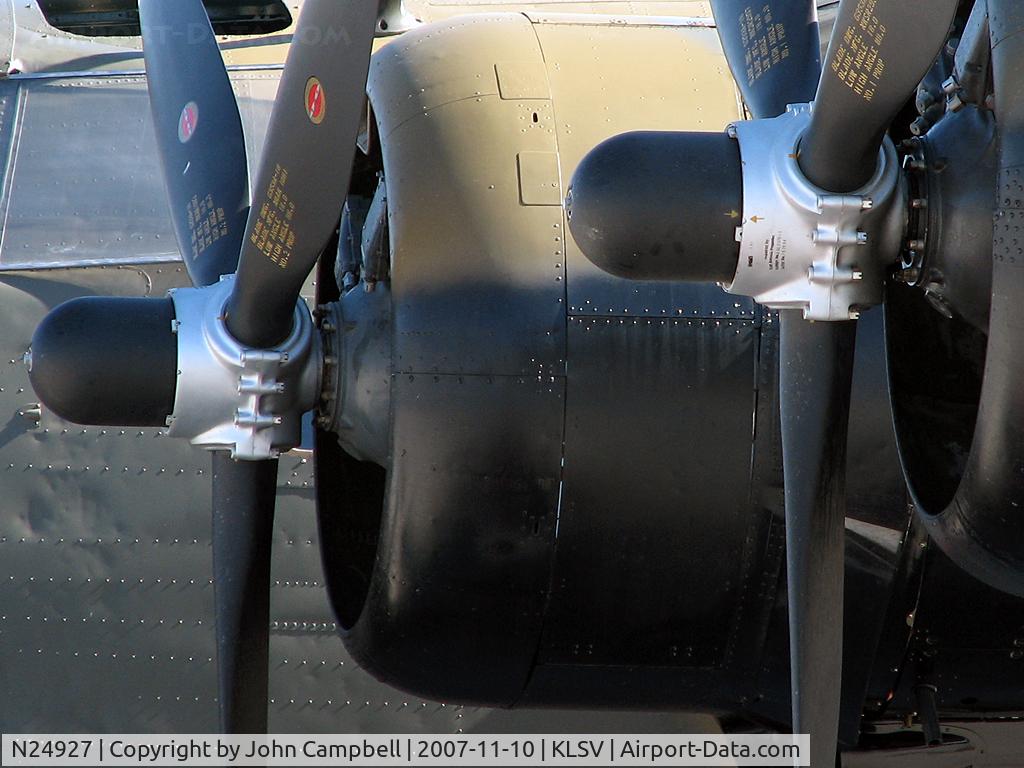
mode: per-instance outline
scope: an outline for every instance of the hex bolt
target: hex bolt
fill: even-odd
[[[914,136],[922,136],[928,132],[932,126],[932,122],[922,115],[916,118],[909,127],[911,132]]]
[[[897,281],[909,284],[915,283],[920,278],[920,270],[914,267],[910,267],[897,271],[894,276]]]
[[[915,106],[919,113],[923,114],[929,107],[936,103],[936,97],[931,92],[923,88],[918,90],[915,99]]]

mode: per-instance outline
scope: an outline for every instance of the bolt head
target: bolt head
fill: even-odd
[[[912,284],[916,282],[920,275],[920,270],[914,267],[910,267],[897,271],[894,276],[894,279],[903,283]]]

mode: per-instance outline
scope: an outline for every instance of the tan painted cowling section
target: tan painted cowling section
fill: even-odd
[[[405,0],[406,10],[419,19],[426,21],[436,21],[467,13],[481,13],[506,11],[588,14],[613,15],[621,17],[626,15],[664,17],[711,17],[710,0],[532,0],[423,0]]]
[[[396,360],[403,371],[521,375],[564,373],[564,319],[567,312],[566,282],[598,274],[567,235],[561,203],[576,165],[591,147],[614,134],[636,129],[720,131],[741,115],[736,93],[714,28],[669,21],[562,15],[482,14],[448,19],[407,33],[376,53],[367,87],[378,123],[388,182],[393,289],[396,309]],[[470,280],[511,291],[529,288],[546,312],[506,318],[520,345],[502,359],[498,371],[461,345],[460,359],[423,359],[404,339],[406,334],[450,334],[457,321],[403,329],[403,301]],[[451,308],[463,317],[500,309],[490,294],[491,306]],[[474,338],[450,339],[472,349]]]
[[[721,50],[716,29],[695,27],[595,25],[582,18],[580,23],[534,23],[543,52],[556,113],[556,134],[563,187],[568,184],[579,162],[594,146],[614,135],[633,130],[723,131],[729,122],[742,118],[734,84]],[[606,277],[584,257],[571,236],[567,242],[568,281]],[[569,308],[574,314],[582,309]]]
[[[557,176],[555,119],[541,52],[532,24],[521,14],[467,16],[420,28],[400,37],[375,55],[368,88],[379,126],[389,193],[389,218],[392,253],[391,283],[395,312],[395,361],[401,371],[462,374],[559,375],[564,371],[564,272],[561,190]],[[468,284],[475,288],[460,295],[458,308],[436,294]],[[519,312],[527,288],[531,292],[530,313]],[[501,325],[483,320],[498,314],[504,317]],[[487,335],[500,332],[501,342]],[[500,361],[490,353],[500,348]]]

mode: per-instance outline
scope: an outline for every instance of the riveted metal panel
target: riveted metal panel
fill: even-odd
[[[498,61],[518,58],[528,61],[535,57],[536,41],[531,39],[528,23],[520,16],[514,14],[465,16],[406,33],[379,51],[372,60],[368,80],[368,90],[378,121],[382,140],[410,119],[426,114],[436,107],[461,100],[499,94],[495,66]],[[444,50],[444,57],[437,56],[438,50]]]
[[[209,462],[151,430],[78,427],[42,411],[38,423],[19,414],[35,400],[20,358],[37,323],[52,304],[97,290],[146,294],[150,280],[135,270],[99,270],[82,280],[83,273],[5,276],[0,284],[0,326],[5,366],[0,367],[0,408],[7,415],[6,440],[0,448],[5,498],[0,534],[4,571],[0,585],[4,630],[3,725],[35,731],[57,723],[79,728],[115,729],[131,721],[146,730],[172,728],[176,722],[213,725],[212,632],[197,624],[210,616],[208,507],[201,477]],[[167,697],[175,705],[157,705],[156,696]]]
[[[165,193],[156,152],[145,80],[142,76],[104,77],[11,80],[0,85],[0,158],[6,158],[4,193],[0,205],[6,221],[0,247],[0,269],[64,266],[97,263],[178,261],[179,255],[170,222]],[[279,71],[233,73],[251,163],[259,157],[279,78]]]
[[[177,249],[169,222],[163,185],[156,159],[144,78],[118,78],[107,81],[35,81],[22,83],[18,91],[19,119],[9,184],[11,192],[0,263],[17,266],[73,263],[77,257],[93,261],[125,259],[130,253],[142,260],[176,260]],[[90,109],[69,113],[68,101],[89,99]],[[109,162],[120,150],[125,162]]]
[[[394,317],[394,358],[399,371],[502,375],[559,375],[564,369],[565,304],[562,212],[558,205],[526,205],[521,202],[517,159],[521,153],[544,153],[548,158],[556,152],[553,102],[544,99],[504,100],[495,92],[460,91],[469,72],[485,72],[493,84],[495,64],[516,55],[518,61],[542,63],[532,25],[522,15],[476,16],[410,32],[380,51],[371,70],[369,92],[379,124],[388,187]],[[411,113],[402,104],[419,104]],[[444,58],[435,54],[443,44]],[[555,172],[549,161],[544,172]]]
[[[537,61],[529,62],[502,62],[495,65],[500,94],[503,99],[550,99],[550,94],[547,79],[547,74],[543,62]]]
[[[628,318],[572,318],[569,327],[569,366],[563,499],[559,520],[559,538],[552,593],[540,659],[542,663],[598,665],[717,666],[722,660],[739,588],[749,566],[741,554],[754,510],[750,502],[750,472],[758,329],[748,322]]]
[[[347,647],[364,666],[421,694],[467,702],[512,706],[524,687],[533,664],[545,607],[558,513],[561,468],[564,380],[559,377],[527,377],[396,374],[393,381],[393,457],[378,553],[364,612],[346,636]]]
[[[561,205],[560,185],[557,152],[520,152],[517,157],[520,188],[520,200],[525,205]]]

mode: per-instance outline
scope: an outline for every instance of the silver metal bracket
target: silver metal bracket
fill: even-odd
[[[378,174],[378,185],[366,214],[361,233],[361,277],[365,291],[372,292],[378,283],[388,278],[390,249],[388,243],[388,204],[386,184],[383,174]]]
[[[404,0],[381,0],[377,25],[375,33],[377,37],[387,37],[401,34],[414,28],[420,24],[413,14],[406,10]]]
[[[899,164],[894,146],[887,138],[880,150],[877,171],[863,188],[847,194],[835,194],[812,185],[804,176],[797,162],[800,139],[810,122],[812,104],[789,105],[787,112],[773,119],[736,122],[728,131],[739,143],[743,169],[743,220],[737,231],[740,253],[736,274],[726,291],[747,296],[772,309],[802,309],[806,320],[855,320],[862,309],[881,303],[884,274],[884,256],[898,254],[903,224],[902,206],[896,204],[904,192],[900,184]]]
[[[990,77],[991,53],[990,25],[987,0],[978,0],[973,7],[961,36],[954,55],[953,73],[942,85],[947,101],[947,108],[951,111],[957,111],[967,104],[982,105],[985,101]]]
[[[170,436],[187,438],[194,445],[210,450],[229,450],[234,459],[255,460],[275,458],[301,442],[301,415],[316,406],[322,357],[319,340],[308,311],[301,301],[296,305],[294,328],[290,336],[273,350],[244,348],[229,332],[224,321],[224,310],[235,276],[227,276],[218,283],[207,287],[174,289],[169,293],[175,304],[174,329],[178,339],[178,370],[174,409],[167,422]]]

